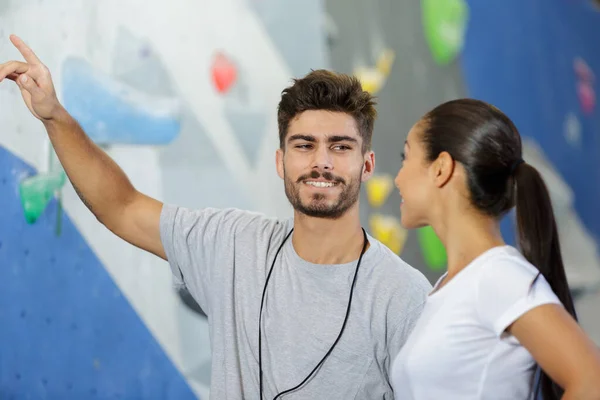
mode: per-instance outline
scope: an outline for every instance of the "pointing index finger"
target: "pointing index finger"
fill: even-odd
[[[41,64],[41,62],[35,54],[25,43],[22,39],[15,35],[10,35],[10,39],[13,44],[19,51],[27,62],[31,64]]]

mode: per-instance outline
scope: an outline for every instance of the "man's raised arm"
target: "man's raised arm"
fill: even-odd
[[[139,192],[135,189],[121,168],[98,146],[88,137],[79,125],[68,113],[58,101],[50,73],[47,68],[21,39],[13,35],[11,41],[24,57],[25,62],[10,61],[0,65],[0,82],[7,78],[16,82],[27,106],[34,116],[44,124],[52,144],[67,175],[80,198],[101,223],[118,236],[134,245],[166,259],[160,236],[160,219],[162,203]]]

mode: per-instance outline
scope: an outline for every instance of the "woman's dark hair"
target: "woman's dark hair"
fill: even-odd
[[[423,141],[428,161],[433,161],[443,152],[447,152],[454,160],[462,164],[467,174],[467,182],[473,206],[485,214],[499,219],[515,205],[519,247],[525,258],[540,271],[532,283],[532,286],[540,275],[543,275],[568,312],[576,319],[576,313],[566,278],[555,219],[547,187],[538,171],[522,160],[522,145],[520,136],[513,122],[497,108],[484,102],[472,99],[459,99],[440,104],[423,117]],[[560,399],[563,391],[541,370],[537,390],[541,389],[544,400]]]

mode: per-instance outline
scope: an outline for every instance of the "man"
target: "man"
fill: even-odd
[[[162,203],[138,192],[115,162],[88,138],[57,100],[49,72],[31,50],[16,36],[10,37],[25,59],[25,63],[14,61],[0,65],[0,81],[7,77],[18,84],[28,107],[43,123],[59,158],[80,198],[101,223],[121,238],[168,261],[178,282],[184,284],[208,316],[212,347],[212,370],[211,397],[217,399],[393,399],[389,380],[390,366],[418,317],[431,286],[421,273],[410,267],[361,228],[359,217],[359,195],[361,184],[372,175],[376,159],[370,148],[375,116],[374,101],[355,78],[324,71],[312,72],[283,91],[278,113],[280,146],[276,153],[277,172],[284,181],[286,194],[294,208],[294,220],[275,220],[256,213],[233,209],[214,209],[190,210]]]

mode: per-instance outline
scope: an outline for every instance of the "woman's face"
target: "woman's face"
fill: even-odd
[[[428,217],[432,204],[432,194],[436,187],[433,181],[430,177],[429,169],[430,163],[427,161],[424,146],[421,140],[422,123],[420,122],[413,126],[408,135],[404,147],[402,165],[395,179],[395,184],[399,191],[401,196],[401,204],[400,209],[402,225],[408,229],[421,227],[429,224]]]

